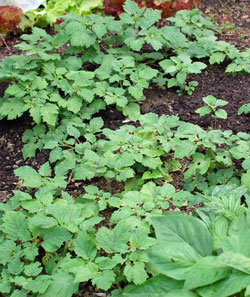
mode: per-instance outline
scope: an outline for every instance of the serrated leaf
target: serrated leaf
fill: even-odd
[[[151,80],[153,78],[157,76],[158,72],[158,70],[150,68],[149,66],[148,68],[140,71],[139,73],[139,77],[147,80]]]
[[[23,186],[28,187],[34,188],[38,188],[42,186],[43,184],[43,182],[41,178],[37,172],[36,171],[36,170],[29,166],[22,166],[14,171],[15,173],[19,178],[24,180]]]
[[[20,240],[23,242],[27,241],[31,238],[31,234],[28,230],[28,225],[26,217],[20,212],[11,211],[7,211],[3,218],[2,230],[6,235],[7,238],[14,240]]]
[[[105,270],[101,272],[99,272],[93,277],[92,282],[95,285],[97,285],[97,287],[103,290],[108,290],[111,286],[112,284],[115,280],[115,276],[116,276],[114,272],[110,270]]]
[[[45,234],[43,238],[42,247],[48,252],[54,252],[60,248],[64,242],[67,242],[72,236],[70,232],[69,232],[65,229],[61,227],[55,226],[46,230]]]
[[[137,262],[133,264],[129,263],[127,263],[124,270],[124,274],[129,282],[133,282],[137,285],[144,283],[148,277],[148,276],[145,270],[145,264],[142,262]]]
[[[80,97],[76,96],[71,96],[67,101],[67,106],[68,110],[69,110],[76,114],[77,113],[80,111],[82,104],[82,99]]]
[[[43,269],[40,262],[35,262],[27,265],[25,265],[24,269],[24,273],[28,276],[29,276],[33,277],[38,275],[39,274],[40,274]]]
[[[59,270],[59,271],[52,275],[53,280],[51,284],[49,286],[45,293],[38,295],[41,297],[53,297],[57,296],[64,297],[72,297],[72,295],[78,291],[78,287],[79,285],[78,283],[74,283],[74,277],[66,272],[62,271]]]
[[[123,254],[124,252],[125,254],[128,249],[128,242],[130,235],[130,226],[127,226],[129,225],[122,221],[117,224],[113,230],[109,230],[109,229],[105,227],[101,227],[98,231],[96,238],[98,245],[107,252],[109,253],[113,253],[117,252]]]
[[[220,52],[216,52],[211,55],[209,60],[210,64],[215,64],[215,63],[219,64],[224,61],[224,60],[226,56],[224,53]]]
[[[34,279],[31,280],[27,285],[27,290],[29,290],[33,292],[34,293],[39,293],[43,294],[45,292],[52,282],[52,276],[50,275],[40,275]]]
[[[140,106],[138,104],[134,103],[129,103],[128,105],[123,108],[123,110],[122,110],[124,115],[129,117],[132,121],[137,121],[139,119],[140,115]]]
[[[39,213],[38,214],[34,216],[31,218],[30,219],[28,223],[28,227],[31,232],[33,232],[34,229],[38,227],[45,229],[47,229],[55,226],[59,224],[57,222],[54,218],[43,215],[45,214]]]
[[[41,167],[40,166],[39,173],[40,175],[46,177],[44,176],[49,176],[51,174],[51,170],[52,170],[50,166],[49,162],[44,163]]]
[[[57,110],[59,109],[57,105],[49,103],[47,103],[41,107],[41,114],[44,121],[50,125],[55,126],[57,120],[57,116],[59,111]]]
[[[74,245],[75,245],[74,249],[77,255],[83,258],[83,259],[92,261],[95,257],[97,253],[97,250],[94,242],[87,233],[88,232],[81,230],[83,231],[79,231],[77,236],[75,240],[74,241]]]

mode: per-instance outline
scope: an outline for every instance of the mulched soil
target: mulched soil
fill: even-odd
[[[250,133],[250,115],[237,115],[239,107],[246,103],[250,102],[250,75],[238,76],[233,76],[225,73],[226,65],[227,64],[209,66],[200,74],[190,76],[190,80],[197,80],[198,86],[191,96],[185,95],[179,96],[172,90],[161,90],[152,88],[145,92],[146,100],[140,104],[142,113],[153,112],[159,115],[165,114],[179,116],[181,120],[190,122],[197,124],[206,130],[210,125],[212,119],[208,116],[201,118],[194,111],[203,105],[202,98],[207,96],[212,95],[219,99],[227,100],[229,103],[225,108],[228,114],[228,120],[216,120],[214,129],[231,130],[235,133],[240,131]],[[0,201],[5,202],[13,195],[13,190],[20,188],[18,181],[14,174],[14,170],[19,167],[25,165],[29,165],[37,169],[48,160],[48,152],[45,151],[38,153],[36,157],[23,161],[21,150],[23,145],[22,140],[22,136],[25,130],[32,127],[30,115],[26,114],[21,118],[11,121],[4,120],[0,121]],[[250,11],[249,0],[200,0],[204,2],[201,6],[204,15],[212,17],[213,21],[222,27],[222,31],[218,36],[219,40],[224,40],[233,44],[242,49],[250,48]],[[120,112],[109,110],[101,113],[104,119],[105,126],[115,130],[127,121]],[[20,51],[12,47],[16,44],[21,42],[19,37],[6,41],[11,51],[4,47],[0,48],[0,61],[9,55],[20,54]],[[82,289],[82,295],[76,295],[79,297],[96,296],[96,289],[85,283]],[[79,185],[72,181],[68,188],[71,193],[79,193]],[[0,97],[2,97],[7,86],[7,83],[0,83]]]

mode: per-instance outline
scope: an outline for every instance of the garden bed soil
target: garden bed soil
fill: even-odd
[[[238,115],[238,109],[244,104],[250,102],[250,75],[239,76],[233,76],[225,73],[226,65],[225,64],[209,66],[200,74],[190,76],[190,80],[195,80],[199,83],[192,96],[186,95],[178,96],[174,90],[162,90],[155,88],[151,88],[145,92],[146,100],[140,104],[142,113],[152,112],[161,115],[175,115],[179,116],[181,120],[200,125],[203,129],[208,129],[211,123],[211,118],[207,116],[200,118],[194,111],[203,105],[202,98],[212,95],[219,99],[227,100],[229,103],[225,108],[228,114],[228,120],[216,120],[214,129],[231,130],[236,133],[240,131],[250,133],[250,115]],[[42,164],[48,160],[48,152],[45,150],[37,154],[35,158],[31,158],[25,161],[23,160],[21,150],[23,145],[22,140],[22,136],[25,130],[32,127],[32,121],[28,114],[18,119],[10,121],[4,120],[0,121],[0,201],[5,202],[13,195],[13,189],[21,189],[22,185],[18,181],[14,174],[14,170],[19,167],[25,165],[29,165],[38,170]],[[235,44],[238,48],[243,49],[249,48],[250,42],[250,9],[248,0],[223,1],[213,0],[206,0],[201,6],[203,13],[209,16],[222,27],[222,32],[219,36],[219,39]],[[104,118],[105,126],[115,130],[128,121],[119,111],[110,109],[100,114]],[[7,41],[11,51],[4,47],[0,48],[0,61],[10,55],[21,53],[12,46],[20,42],[20,38],[14,38]],[[90,296],[96,296],[96,289],[87,283],[81,290],[82,294],[77,296],[85,297]],[[78,195],[83,187],[82,183],[76,183],[72,180],[68,187],[69,192],[74,196]],[[7,83],[0,83],[0,97],[2,97],[7,86]],[[177,187],[182,181],[175,181]]]

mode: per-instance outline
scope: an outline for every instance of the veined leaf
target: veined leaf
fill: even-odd
[[[2,230],[6,235],[6,237],[15,241],[20,240],[23,242],[27,241],[31,238],[31,234],[28,230],[28,223],[27,219],[21,212],[9,211],[8,213],[7,211],[3,218]]]

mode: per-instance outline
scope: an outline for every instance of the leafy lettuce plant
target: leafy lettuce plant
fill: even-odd
[[[177,11],[184,10],[192,10],[192,8],[197,7],[197,6],[200,2],[197,0],[195,1],[191,0],[185,1],[181,0],[167,1],[160,1],[148,0],[144,1],[140,0],[133,0],[138,3],[140,7],[151,8],[155,9],[160,10],[163,18],[165,18],[174,15]],[[125,2],[125,0],[104,0],[104,5],[105,11],[107,14],[111,14],[117,16],[124,12],[124,10],[123,6]]]
[[[22,9],[19,8],[14,6],[4,5],[5,6],[0,6],[0,33],[2,38],[5,38],[11,33],[17,34],[16,33],[21,31],[21,27],[20,26],[21,20],[24,15]]]

